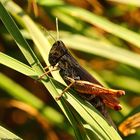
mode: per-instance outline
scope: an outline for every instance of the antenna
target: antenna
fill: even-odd
[[[56,16],[56,28],[57,38],[57,42],[59,39],[59,33],[58,22],[58,18]]]

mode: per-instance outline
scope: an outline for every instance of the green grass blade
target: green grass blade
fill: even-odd
[[[106,1],[116,2],[120,3],[134,6],[139,7],[140,7],[140,1],[138,0],[108,0]]]
[[[39,110],[44,116],[45,117],[51,121],[52,122],[57,124],[61,124],[63,120],[62,116],[56,111],[50,107],[49,107],[46,105],[39,99],[33,95],[28,91],[10,79],[6,76],[1,73],[0,74],[0,88],[7,92],[9,95],[16,99],[24,102]],[[54,116],[56,117],[53,117]]]
[[[102,72],[102,75],[106,81],[115,86],[117,86],[121,88],[129,90],[135,93],[140,94],[140,85],[139,87],[140,83],[140,80],[130,77],[126,76],[120,76],[116,74],[116,75],[109,71],[106,71]]]
[[[52,2],[52,3],[45,2],[42,0],[37,2],[40,3],[38,4],[51,8],[52,12],[52,13],[56,14],[55,13],[59,14],[64,13],[70,16],[75,17],[82,20],[99,27],[106,31],[123,39],[137,46],[138,47],[140,47],[140,35],[136,33],[135,32],[123,27],[116,24],[103,17],[97,15],[81,8],[76,7],[72,6],[69,6],[65,4],[61,3],[59,5]],[[59,2],[59,0],[56,1]]]
[[[10,67],[10,68],[15,70],[27,76],[29,76],[33,78],[33,79],[38,76],[37,75],[36,73],[30,66],[26,65],[23,63],[5,54],[1,52],[0,53],[0,64],[2,64],[8,67]]]
[[[72,36],[64,37],[63,38],[63,39],[67,46],[68,46],[74,49],[85,52],[92,54],[98,55],[103,57],[111,59],[134,67],[140,69],[140,55],[129,51],[115,46],[110,44],[107,44],[103,42],[101,42],[91,39],[82,36],[76,35],[70,35]],[[74,43],[77,42],[79,43]]]
[[[72,103],[71,105],[73,106],[81,116],[89,125],[90,123],[90,125],[99,138],[104,139],[109,139],[113,140],[114,139],[118,140],[122,138],[118,135],[116,135],[116,133],[115,129],[111,126],[109,126],[107,122],[97,113],[96,109],[92,108],[94,107],[92,106],[87,103],[86,103],[82,100],[78,98],[76,98],[71,95],[68,99],[68,101]],[[84,114],[83,116],[81,115]],[[77,109],[78,107],[78,111]]]
[[[3,140],[1,139],[6,140],[10,139],[8,140],[12,139],[11,140],[13,139],[22,140],[22,139],[14,134],[8,130],[1,126],[0,127],[0,139]]]
[[[117,36],[137,46],[138,47],[140,47],[140,35],[128,29],[118,25],[111,22],[105,18],[98,16],[90,12],[83,9],[70,6],[66,7],[67,6],[64,6],[56,8],[53,10],[57,10],[61,12],[61,11],[75,17],[81,18],[80,19],[85,21],[89,23],[97,26],[112,34]]]

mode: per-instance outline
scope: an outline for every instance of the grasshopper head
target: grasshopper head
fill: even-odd
[[[60,61],[61,57],[67,53],[67,49],[64,44],[61,40],[59,40],[55,42],[52,47],[49,54],[49,59],[48,59],[50,64],[53,66],[54,66]]]

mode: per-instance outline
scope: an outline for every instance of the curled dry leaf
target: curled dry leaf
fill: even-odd
[[[128,135],[136,133],[136,129],[140,128],[140,113],[136,113],[135,115],[129,117],[119,125],[119,130],[124,136],[128,136]]]

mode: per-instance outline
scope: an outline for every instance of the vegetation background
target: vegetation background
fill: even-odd
[[[140,125],[140,117],[139,113],[140,109],[140,39],[140,4],[139,0],[84,0],[24,0],[20,1],[18,0],[12,1],[0,0],[0,15],[1,19],[0,28],[0,111],[0,124],[25,140],[41,140],[45,139],[52,140],[70,140],[77,139],[81,140],[90,139],[110,139],[114,140],[121,139],[120,136],[125,140],[140,140],[140,133],[138,129]],[[124,136],[122,132],[118,131],[118,133],[107,125],[105,121],[101,119],[95,109],[91,111],[86,103],[80,99],[75,95],[68,94],[68,102],[64,99],[56,103],[54,99],[58,94],[55,90],[58,90],[60,94],[64,87],[63,85],[57,82],[58,81],[63,82],[56,71],[53,75],[55,75],[55,81],[51,77],[52,83],[47,80],[42,83],[34,81],[36,78],[43,73],[42,67],[45,67],[48,62],[48,53],[54,40],[51,36],[56,37],[55,19],[57,16],[59,20],[59,24],[60,38],[75,56],[80,64],[102,83],[107,87],[118,89],[122,89],[126,91],[126,95],[122,97],[120,101],[123,107],[122,111],[118,112],[110,109],[109,112],[116,125],[118,126],[129,117],[134,115],[137,113],[138,115],[129,120],[127,126],[134,134],[127,133],[125,127],[123,131],[128,136]],[[4,133],[7,138],[16,137],[11,135],[1,127],[0,131]],[[15,21],[14,23],[3,8],[3,5]],[[0,138],[5,137],[0,132]]]

